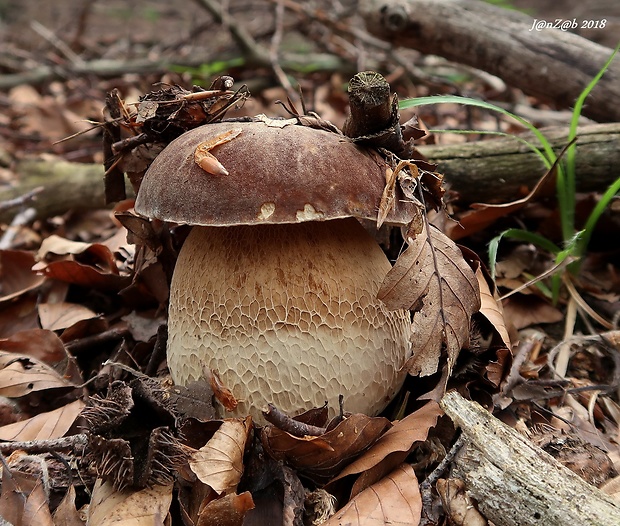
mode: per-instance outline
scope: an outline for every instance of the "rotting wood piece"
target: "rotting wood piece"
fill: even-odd
[[[521,141],[512,137],[460,144],[417,146],[418,151],[437,166],[444,175],[448,187],[457,192],[462,203],[483,202],[507,202],[526,195],[546,172],[546,167],[538,155]],[[578,190],[583,192],[592,191],[604,191],[606,187],[614,182],[618,176],[617,168],[620,164],[620,123],[586,125],[578,128],[575,158]],[[554,127],[539,129],[546,136],[557,156],[567,143],[568,127]],[[536,144],[532,133],[519,136]]]
[[[468,401],[454,390],[445,395],[440,405],[465,436],[465,444],[455,459],[452,475],[463,480],[470,495],[477,500],[480,511],[497,526],[562,526],[569,525],[592,526],[608,526],[620,523],[620,507],[609,497],[583,480],[517,432],[501,422],[475,402]]]
[[[398,46],[413,48],[423,53],[442,56],[450,60],[477,68],[502,78],[506,83],[529,94],[565,107],[571,107],[579,95],[611,55],[612,50],[574,34],[557,29],[531,30],[535,19],[525,14],[497,7],[485,2],[470,0],[364,0],[359,7],[369,32]],[[583,109],[583,115],[600,122],[620,121],[620,106],[609,102],[620,99],[620,61],[615,60],[594,89]]]

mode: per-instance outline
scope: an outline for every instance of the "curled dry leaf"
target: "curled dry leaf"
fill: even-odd
[[[332,480],[330,484],[347,476],[355,474],[366,474],[372,470],[379,471],[377,467],[384,464],[388,465],[392,462],[386,461],[390,457],[395,457],[401,460],[395,464],[400,464],[411,451],[416,443],[426,440],[429,430],[435,426],[438,418],[444,413],[437,402],[429,401],[421,408],[397,422],[389,429],[366,451],[360,457],[344,468],[340,474]],[[361,485],[357,484],[359,490]]]
[[[74,385],[49,366],[34,358],[28,356],[10,352],[0,351],[0,396],[5,396],[11,398],[21,397],[35,391],[39,391],[47,389],[69,387],[75,387]]]
[[[224,421],[207,444],[192,454],[189,463],[192,470],[201,482],[208,485],[218,494],[227,493],[236,489],[243,473],[243,457],[246,443],[251,427],[251,417],[243,419],[230,419]]]
[[[421,518],[422,503],[417,479],[412,467],[407,464],[402,464],[380,481],[374,484],[360,493],[350,501],[335,515],[325,522],[323,526],[339,526],[345,524],[353,526],[381,526],[388,524],[395,526],[417,526]]]
[[[503,343],[509,350],[511,347],[511,343],[504,316],[502,305],[496,294],[492,293],[488,284],[480,267],[475,270],[475,275],[479,285],[481,301],[480,312],[492,325],[500,336]]]
[[[201,142],[195,149],[194,158],[196,164],[207,173],[220,176],[225,176],[229,173],[225,168],[210,151],[214,148],[220,145],[231,141],[241,133],[243,129],[235,128],[218,135],[206,141]]]
[[[53,331],[68,328],[80,321],[97,317],[96,313],[84,306],[74,303],[61,302],[57,303],[43,303],[38,305],[38,310],[42,328]]]
[[[36,288],[44,282],[45,278],[34,273],[31,268],[35,263],[34,255],[30,252],[13,250],[2,250],[0,253],[0,302],[8,301],[13,299],[28,291]]]
[[[53,516],[54,524],[57,526],[61,525],[64,526],[84,526],[84,524],[80,517],[79,513],[76,508],[75,502],[76,494],[74,486],[71,485],[60,503],[54,512]]]
[[[224,526],[242,526],[244,519],[246,513],[255,507],[251,494],[247,491],[240,494],[230,494],[218,499],[212,500],[201,510],[195,526],[209,526],[213,525]]]
[[[34,328],[13,333],[10,337],[4,339],[0,339],[0,350],[14,353],[13,358],[17,355],[26,355],[34,359],[50,364],[55,365],[68,357],[63,342],[54,332],[44,329]],[[0,381],[0,386],[3,386],[2,381]],[[31,370],[29,364],[27,369]]]
[[[304,437],[296,437],[273,426],[267,426],[262,430],[261,441],[266,451],[275,459],[282,460],[316,482],[325,482],[338,473],[344,465],[374,443],[391,424],[387,419],[380,417],[371,417],[361,414],[353,414],[342,421],[335,428],[320,436]]]
[[[173,485],[157,485],[138,491],[126,490],[118,491],[109,483],[98,480],[94,487],[88,514],[87,526],[109,526],[122,524],[124,526],[163,526],[172,500]]]
[[[442,345],[446,346],[448,354],[448,366],[450,371],[461,348],[468,344],[470,333],[470,318],[480,307],[480,294],[476,277],[455,243],[435,228],[426,224],[424,230],[414,238],[408,239],[409,246],[399,258],[384,280],[378,296],[390,309],[408,308],[414,311],[411,339],[414,347],[409,369],[410,374],[424,376],[434,374],[439,368]]]
[[[59,438],[65,435],[71,427],[85,405],[81,400],[77,400],[55,410],[39,414],[29,419],[17,422],[0,427],[0,440],[15,441],[46,440]]]

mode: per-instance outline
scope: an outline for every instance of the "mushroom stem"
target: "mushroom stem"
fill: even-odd
[[[226,227],[194,227],[181,250],[172,281],[169,316],[168,363],[174,382],[182,384],[201,379],[204,366],[215,370],[239,402],[235,414],[252,416],[260,423],[265,423],[261,409],[271,402],[289,415],[330,402],[330,416],[337,414],[338,396],[343,394],[347,411],[375,414],[382,410],[401,387],[405,374],[402,368],[410,352],[409,336],[410,316],[407,311],[389,311],[376,297],[380,284],[391,266],[381,249],[355,218],[301,223]]]

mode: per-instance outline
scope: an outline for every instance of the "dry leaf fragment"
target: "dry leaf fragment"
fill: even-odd
[[[448,353],[448,366],[450,371],[460,350],[469,341],[471,316],[480,309],[480,293],[476,277],[455,243],[437,229],[426,224],[424,230],[414,238],[408,238],[409,246],[399,258],[384,280],[378,296],[390,309],[406,308],[414,311],[411,340],[414,345],[409,372],[414,375],[424,376],[434,374],[439,368],[442,347],[445,343]]]
[[[55,410],[39,414],[29,419],[17,422],[0,427],[0,440],[16,441],[45,440],[59,438],[65,435],[71,427],[85,405],[81,400],[77,400]]]
[[[197,521],[196,526],[209,526],[213,525],[224,526],[242,526],[245,515],[248,511],[254,508],[254,503],[250,492],[246,492],[239,494],[230,494],[218,499],[212,500],[201,510]]]
[[[387,524],[394,526],[417,526],[421,518],[422,503],[417,479],[412,467],[407,464],[402,464],[389,475],[380,481],[361,492],[323,525],[328,526],[340,526],[344,524],[355,526],[383,526]]]
[[[396,465],[401,464],[417,442],[426,440],[429,430],[435,426],[438,418],[444,413],[437,402],[429,401],[421,408],[397,422],[389,429],[366,451],[357,459],[350,464],[336,477],[332,480],[330,484],[347,476],[355,474],[360,474],[364,475],[373,471],[379,472],[377,467],[390,462],[384,462],[391,457],[396,457],[401,460]],[[353,494],[367,486],[362,487],[358,480]],[[365,476],[366,480],[369,480],[369,476]]]
[[[42,328],[53,331],[68,328],[80,321],[97,317],[96,313],[84,306],[79,304],[63,302],[57,303],[42,303],[37,306]]]
[[[11,398],[15,398],[23,396],[35,391],[57,388],[75,387],[73,384],[59,374],[56,370],[34,358],[29,356],[10,352],[0,351],[0,396],[5,396]]]
[[[87,526],[117,526],[121,524],[125,526],[163,526],[172,500],[172,493],[173,485],[158,485],[138,491],[125,490],[121,491],[116,491],[110,483],[98,480],[94,487],[88,514]]]
[[[262,431],[261,438],[263,446],[270,456],[278,460],[283,460],[301,472],[307,477],[318,482],[324,482],[328,480],[340,471],[344,465],[374,443],[391,424],[387,419],[380,417],[371,417],[361,414],[353,414],[342,421],[335,428],[320,436],[302,437],[296,437],[271,425],[266,426]]]
[[[209,441],[191,456],[189,463],[192,470],[201,482],[208,485],[219,495],[235,490],[243,473],[243,457],[246,443],[251,426],[251,417],[243,419],[233,419],[225,420]]]
[[[76,508],[75,501],[76,496],[75,487],[71,485],[60,503],[54,512],[53,516],[54,524],[57,526],[84,526],[84,524],[80,517],[80,515]]]
[[[210,139],[202,142],[196,147],[194,157],[195,163],[206,172],[214,175],[223,176],[229,175],[225,168],[210,151],[214,148],[218,146],[231,141],[241,133],[242,129],[238,128],[233,128]]]
[[[504,316],[502,305],[496,294],[493,294],[483,274],[482,270],[479,266],[475,271],[475,275],[479,285],[481,300],[480,312],[493,326],[501,338],[505,346],[511,350],[511,343]]]
[[[9,250],[2,250],[0,253],[0,302],[8,301],[13,299],[28,291],[35,289],[45,281],[45,277],[38,275],[30,270],[35,263],[35,259],[33,254],[25,251]]]

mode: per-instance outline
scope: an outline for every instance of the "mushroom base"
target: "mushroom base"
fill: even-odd
[[[337,413],[339,395],[343,394],[345,410],[373,415],[383,410],[401,387],[406,373],[402,367],[410,355],[410,314],[406,311],[390,311],[376,298],[381,282],[392,266],[375,241],[354,218],[321,222],[227,227],[194,227],[181,250],[172,281],[169,314],[168,364],[174,383],[184,384],[205,378],[205,371],[214,370],[240,403],[236,410],[222,416],[244,416],[250,413],[259,424],[264,422],[261,410],[270,402],[290,415],[329,403],[331,417]]]

